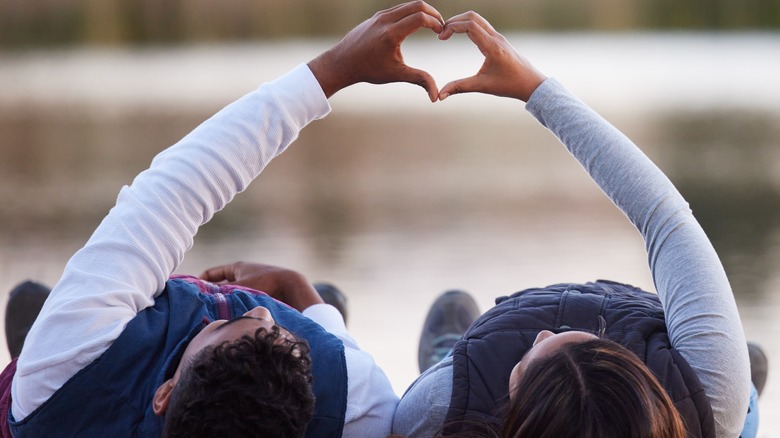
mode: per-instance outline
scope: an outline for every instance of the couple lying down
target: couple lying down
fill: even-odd
[[[674,185],[632,142],[554,80],[537,71],[483,18],[472,11],[445,20],[433,7],[419,0],[381,11],[349,32],[339,43],[316,58],[230,104],[155,158],[151,166],[120,192],[116,204],[83,247],[72,257],[24,339],[24,346],[0,377],[5,420],[0,427],[4,436],[166,436],[383,437],[387,436],[632,437],[738,436],[745,422],[751,390],[748,354],[741,323],[726,275],[712,246]],[[193,243],[194,234],[296,139],[300,129],[330,113],[329,96],[359,81],[373,83],[408,82],[422,86],[433,103],[460,93],[477,92],[523,101],[529,113],[554,133],[644,237],[657,296],[620,283],[563,284],[528,290],[504,298],[472,324],[473,308],[458,294],[445,294],[429,328],[440,331],[455,319],[466,334],[435,346],[451,352],[427,369],[399,401],[384,373],[350,336],[340,315],[299,272],[264,264],[236,263],[208,269],[198,277],[171,276]],[[424,27],[443,40],[465,33],[486,58],[478,74],[438,87],[428,73],[405,66],[399,47],[406,37]]]

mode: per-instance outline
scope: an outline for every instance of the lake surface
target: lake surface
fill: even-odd
[[[202,230],[178,272],[196,274],[213,265],[238,260],[258,261],[296,268],[315,281],[331,281],[349,294],[349,328],[362,347],[373,354],[400,394],[416,376],[417,339],[428,307],[441,291],[457,287],[471,292],[485,311],[495,297],[528,287],[609,278],[654,290],[640,237],[555,139],[532,119],[518,102],[482,96],[455,96],[444,103],[430,104],[421,88],[405,84],[379,86],[359,85],[332,98],[333,114],[307,128],[293,147],[274,162],[246,192]],[[780,411],[780,318],[780,195],[780,34],[528,34],[509,37],[543,72],[559,79],[632,138],[665,170],[685,195],[717,248],[732,282],[748,338],[763,345],[773,366],[762,401],[761,437],[780,429],[780,421],[769,413]],[[0,289],[6,291],[27,277],[54,284],[71,254],[81,246],[114,201],[118,189],[145,167],[156,153],[182,137],[207,116],[244,93],[318,54],[329,42],[295,41],[282,43],[133,50],[92,49],[0,55]],[[477,70],[482,58],[464,38],[444,43],[422,33],[403,46],[408,64],[428,69],[440,85]]]

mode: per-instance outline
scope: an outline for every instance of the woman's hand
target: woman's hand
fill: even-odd
[[[439,92],[439,99],[443,100],[453,94],[472,92],[478,92],[528,101],[533,91],[547,78],[538,71],[511,46],[504,36],[497,32],[485,19],[475,12],[471,11],[453,17],[445,23],[444,31],[439,34],[440,40],[446,40],[456,33],[466,33],[485,57],[485,61],[476,75],[466,78],[453,81],[445,85]]]
[[[264,292],[276,299],[283,302],[300,311],[304,310],[312,305],[324,303],[312,285],[302,274],[288,269],[264,264],[240,262],[230,264],[214,267],[203,272],[199,277],[207,281],[220,284],[230,284],[242,286]]]

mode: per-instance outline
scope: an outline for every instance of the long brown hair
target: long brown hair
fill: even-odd
[[[550,356],[532,360],[515,386],[507,409],[501,436],[505,438],[568,438],[685,438],[686,431],[682,418],[664,389],[655,377],[636,355],[621,345],[605,339],[596,339],[583,342],[566,344]]]

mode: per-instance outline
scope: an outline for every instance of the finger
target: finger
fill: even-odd
[[[231,264],[229,265],[224,265],[211,268],[201,273],[199,277],[200,279],[215,283],[225,281],[232,282],[236,280],[235,272],[236,268],[236,264]]]
[[[482,27],[473,21],[458,21],[446,25],[445,29],[440,35],[439,39],[447,39],[454,33],[466,33],[470,39],[479,49],[484,54],[486,54],[487,48],[496,42],[495,41],[492,36]]]
[[[442,22],[438,19],[430,15],[423,12],[418,12],[418,13],[407,16],[392,25],[392,28],[401,33],[404,38],[422,28],[427,28],[431,29],[437,34],[441,33],[444,29]]]
[[[486,22],[481,22],[478,20],[467,19],[463,20],[454,20],[450,19],[445,25],[445,32],[450,34],[453,33],[464,33],[471,29],[479,29],[488,35],[496,36],[494,35],[501,35],[496,31]]]
[[[445,85],[439,92],[439,100],[442,101],[451,95],[458,94],[481,91],[480,82],[476,75],[470,77],[452,81]]]
[[[489,22],[483,17],[477,13],[473,11],[470,11],[457,15],[451,18],[445,22],[445,27],[451,23],[460,22],[464,22],[473,21],[488,32],[492,34],[497,32]]]
[[[410,1],[412,2],[401,3],[384,10],[378,12],[377,14],[389,19],[392,18],[394,22],[397,20],[398,10],[404,8],[409,8],[411,4],[420,3],[415,1]]]
[[[433,17],[443,26],[444,24],[444,20],[440,13],[433,7],[423,1],[413,1],[388,10],[383,13],[383,19],[387,19],[390,22],[397,22],[408,16],[421,12]]]
[[[407,67],[397,80],[418,85],[424,88],[427,92],[432,103],[435,102],[438,98],[439,93],[434,78],[429,74],[423,70]]]
[[[404,7],[407,3],[401,3],[403,4],[398,4],[387,9],[377,12],[376,16],[377,15],[380,15],[387,16],[400,8]]]

